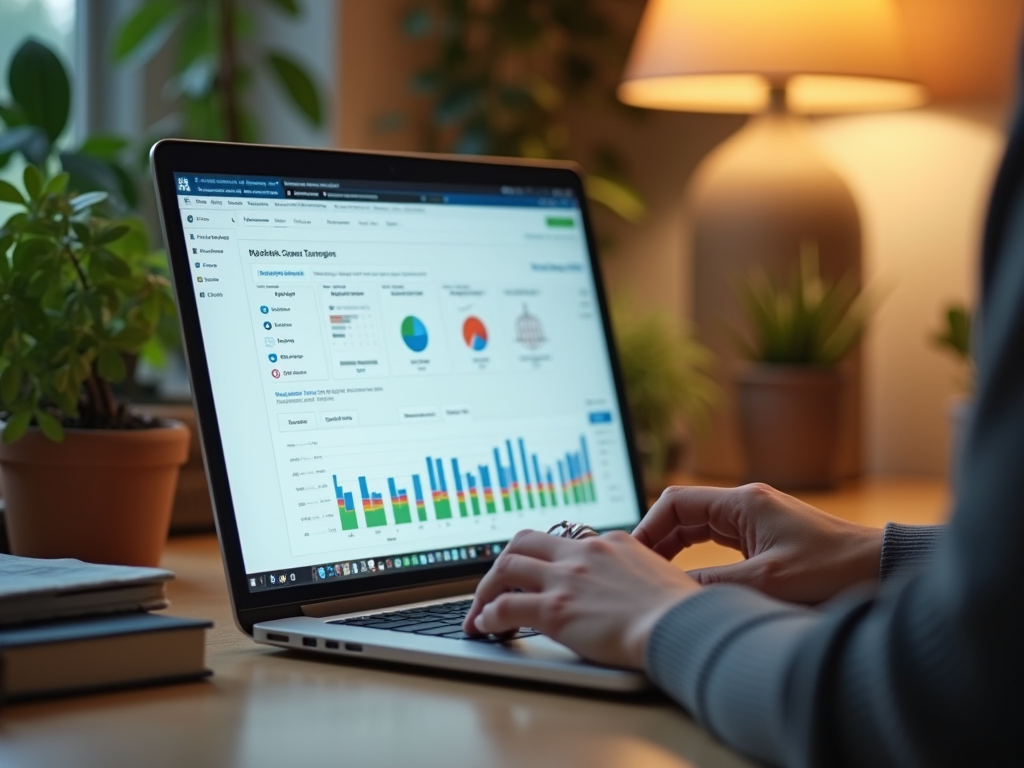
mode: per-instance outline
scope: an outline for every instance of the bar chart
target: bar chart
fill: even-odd
[[[507,513],[596,503],[597,497],[586,436],[580,435],[578,442],[568,450],[543,462],[538,454],[529,450],[524,438],[506,439],[493,447],[483,463],[474,463],[470,472],[458,457],[424,456],[425,473],[397,474],[373,480],[362,474],[357,479],[360,507],[357,511],[353,494],[334,474],[333,483],[342,531],[393,525],[402,526],[415,522],[442,521]],[[371,487],[375,481],[387,486],[387,495]],[[414,494],[410,502],[407,480],[411,482]],[[430,492],[425,493],[424,477]]]

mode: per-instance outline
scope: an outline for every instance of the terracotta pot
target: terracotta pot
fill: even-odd
[[[180,466],[187,460],[190,434],[185,424],[168,421],[164,427],[142,430],[67,430],[64,443],[52,443],[34,428],[12,444],[0,444],[0,464],[5,492],[7,528],[12,554],[45,558],[72,557],[91,562],[157,566],[167,539],[171,510]]]
[[[211,532],[215,530],[210,494],[206,476],[195,413],[192,404],[135,404],[134,411],[163,420],[173,420],[183,422],[191,431],[188,461],[181,467],[171,516],[170,529],[171,534],[180,533]]]
[[[839,443],[842,421],[842,400],[843,380],[839,371],[801,366],[775,365],[755,365],[740,373],[737,379],[740,429],[746,461],[746,476],[749,481],[764,482],[782,489],[819,489],[834,486],[838,478]]]

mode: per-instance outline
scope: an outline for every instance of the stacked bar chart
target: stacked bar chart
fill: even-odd
[[[387,521],[382,494],[369,491],[366,478],[361,475],[358,479],[361,493],[363,509],[367,527],[376,527],[386,525]]]
[[[335,475],[333,480],[340,519],[343,531],[353,530],[358,528],[358,519],[354,507],[354,500],[351,492],[345,492],[342,486],[338,484],[337,476]]]
[[[428,506],[432,509],[434,521],[452,520],[457,509],[459,518],[593,503],[597,501],[595,485],[586,438],[581,435],[578,444],[549,463],[542,462],[538,454],[529,450],[523,438],[505,440],[491,449],[492,466],[486,463],[476,464],[475,472],[463,472],[458,458],[425,457],[429,487],[429,503],[419,474],[386,477],[390,516],[382,493],[372,490],[365,474],[357,478],[361,499],[362,521],[357,512],[352,492],[345,491],[337,476],[333,480],[342,531],[390,525],[402,525],[429,520]],[[450,493],[445,467],[450,466],[454,487],[454,496]],[[411,502],[405,482],[411,478],[413,493]]]

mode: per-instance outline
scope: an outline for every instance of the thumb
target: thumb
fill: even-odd
[[[755,557],[740,562],[721,566],[691,570],[686,573],[703,586],[722,583],[734,583],[754,587],[758,587],[763,581],[763,567],[759,557]]]

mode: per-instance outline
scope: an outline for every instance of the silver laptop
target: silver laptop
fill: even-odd
[[[639,673],[593,665],[528,627],[511,639],[467,637],[460,626],[478,582],[511,537],[522,528],[544,530],[563,519],[603,530],[634,528],[644,507],[581,179],[570,166],[309,150],[168,140],[155,145],[151,157],[218,530],[236,620],[257,642],[326,656],[399,663],[563,685],[626,691],[647,685]]]

